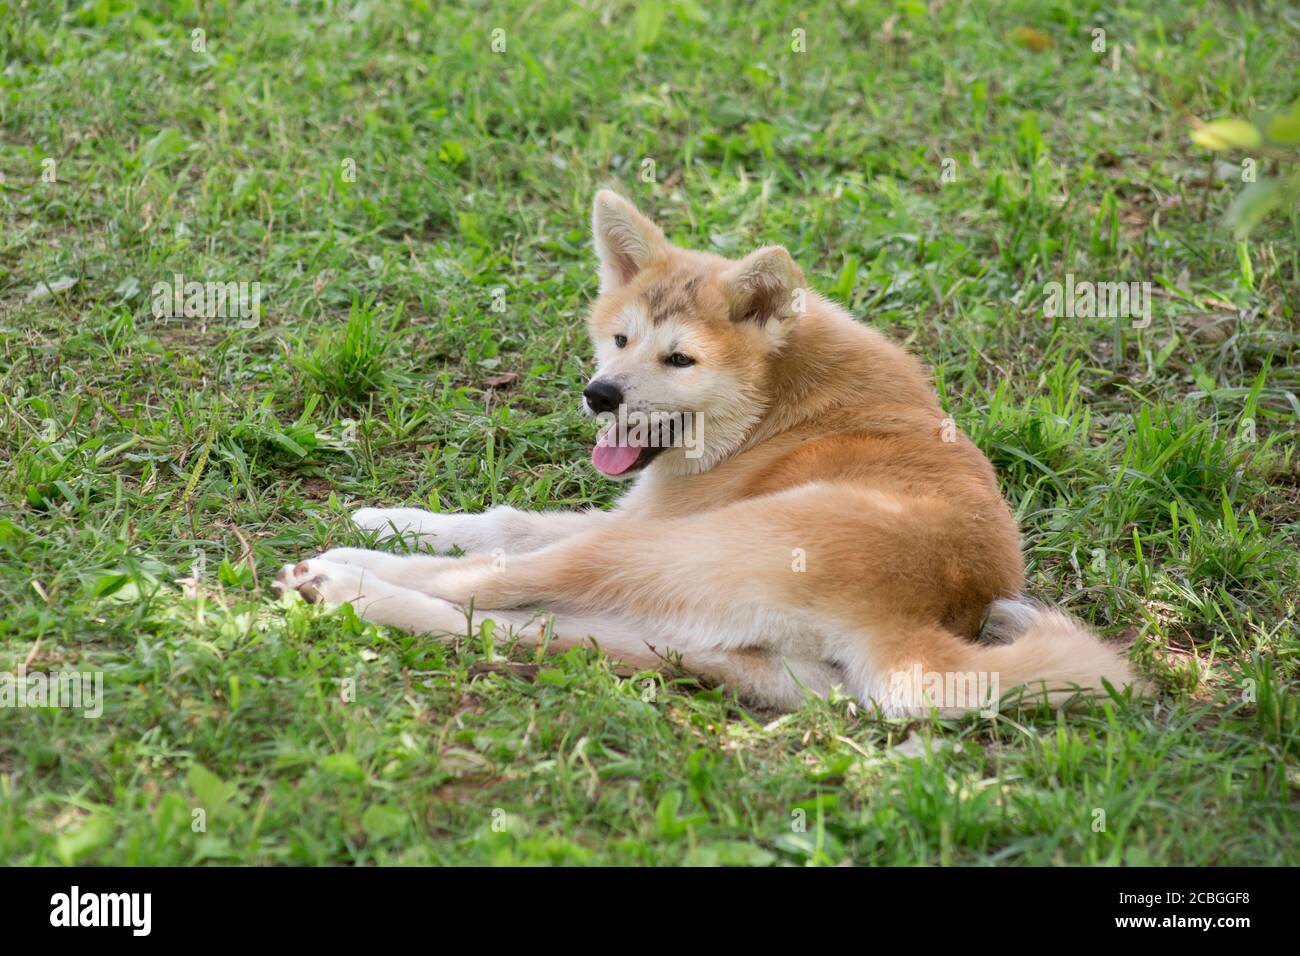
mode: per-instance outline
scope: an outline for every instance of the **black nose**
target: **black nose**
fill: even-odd
[[[583,394],[591,410],[597,414],[615,411],[623,401],[623,394],[618,387],[608,382],[597,379],[589,383],[584,390]]]

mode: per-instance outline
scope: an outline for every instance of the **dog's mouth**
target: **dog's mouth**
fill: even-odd
[[[663,452],[681,444],[685,429],[681,417],[685,413],[661,413],[662,417],[640,422],[639,426],[629,427],[621,417],[610,425],[600,437],[592,450],[592,464],[603,474],[610,477],[627,477],[645,468]]]
[[[663,445],[642,446],[630,444],[618,445],[618,428],[612,427],[603,434],[592,449],[591,459],[595,468],[603,474],[612,477],[622,477],[630,475],[646,467],[661,453],[668,449]]]

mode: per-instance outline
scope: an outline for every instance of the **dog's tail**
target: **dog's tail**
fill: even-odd
[[[1139,693],[1145,690],[1123,650],[1103,642],[1100,637],[1080,622],[1057,610],[1036,604],[1024,599],[997,599],[986,610],[979,643],[967,645],[968,663],[976,669],[998,673],[1001,686],[1005,691],[1021,685],[1026,687],[1025,700],[1031,703],[1035,696],[1055,707],[1080,697],[1105,695],[1103,680],[1119,691],[1132,685]]]
[[[1085,626],[1061,612],[1020,600],[996,600],[987,611],[979,643],[963,640],[943,629],[932,632],[925,668],[918,663],[890,672],[890,689],[883,703],[886,714],[893,716],[922,716],[936,709],[942,716],[997,710],[1002,696],[1008,699],[1004,705],[1032,707],[1045,705],[1056,708],[1107,695],[1106,683],[1119,692],[1131,686],[1140,693],[1146,689],[1135,674],[1123,650],[1107,644]]]

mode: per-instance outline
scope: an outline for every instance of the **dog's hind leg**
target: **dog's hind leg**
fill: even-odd
[[[790,658],[757,646],[703,648],[685,645],[673,639],[671,622],[636,623],[614,615],[551,614],[527,611],[475,610],[475,623],[489,618],[529,643],[539,644],[549,635],[548,650],[561,650],[577,645],[595,645],[613,659],[635,668],[691,675],[713,685],[724,685],[742,699],[768,706],[796,708],[810,692],[825,698],[833,687],[845,684],[844,673],[832,663],[805,657]]]
[[[277,591],[296,590],[308,601],[335,605],[347,602],[366,620],[416,633],[440,635],[475,633],[484,620],[491,620],[530,644],[545,644],[551,652],[581,645],[597,645],[613,659],[637,669],[685,673],[713,684],[723,684],[742,698],[771,706],[794,707],[810,692],[823,696],[845,680],[843,673],[831,663],[807,658],[790,658],[756,647],[712,648],[681,648],[672,640],[671,627],[663,623],[637,624],[613,615],[552,615],[524,610],[476,610],[472,615],[448,602],[393,584],[363,567],[316,558],[283,567],[273,586]]]
[[[444,559],[422,556],[377,556],[379,576],[394,585],[481,610],[535,608],[585,619],[632,621],[690,659],[689,655],[757,648],[794,661],[842,661],[848,678],[846,691],[864,700],[877,690],[885,662],[893,663],[896,642],[909,640],[907,630],[891,631],[893,620],[941,620],[945,594],[934,583],[934,548],[943,538],[933,530],[933,512],[901,497],[820,485],[744,500],[705,514],[647,519],[623,517],[529,553]],[[782,705],[790,700],[778,681],[766,687],[769,703]]]
[[[362,530],[376,532],[378,541],[399,536],[421,548],[443,551],[458,548],[468,553],[512,553],[536,550],[578,533],[590,530],[610,515],[600,511],[562,512],[526,512],[507,506],[499,506],[479,514],[441,514],[414,508],[360,508],[352,516],[353,522]]]

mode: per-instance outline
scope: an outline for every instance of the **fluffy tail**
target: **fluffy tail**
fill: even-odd
[[[931,669],[943,659],[948,669],[926,672],[917,664],[909,671],[894,672],[886,709],[900,716],[914,716],[936,710],[943,715],[956,715],[976,710],[985,714],[998,709],[1000,696],[1011,694],[1007,703],[1014,705],[1016,688],[1023,687],[1019,705],[1031,707],[1045,703],[1054,708],[1090,698],[1105,696],[1103,679],[1118,691],[1133,685],[1139,693],[1146,689],[1134,673],[1123,650],[1107,644],[1079,622],[1058,611],[1036,606],[1024,601],[999,600],[990,605],[979,643],[956,640],[942,642],[943,653],[929,659]]]

